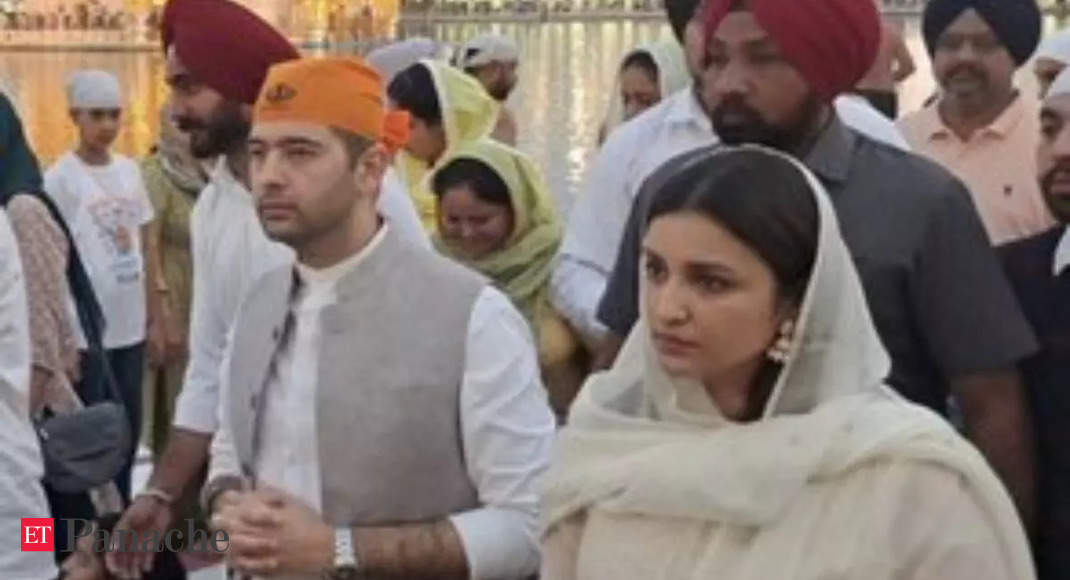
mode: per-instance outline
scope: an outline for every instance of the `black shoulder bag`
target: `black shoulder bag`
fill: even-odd
[[[104,349],[102,339],[105,320],[67,224],[53,202],[46,194],[38,193],[32,195],[43,203],[68,240],[69,253],[66,276],[87,344],[87,356],[91,365],[99,365],[102,385],[79,384],[76,390],[84,405],[82,409],[63,415],[50,414],[35,422],[44,460],[44,483],[60,493],[80,493],[104,484],[114,479],[128,459],[133,445],[131,430],[117,385]]]

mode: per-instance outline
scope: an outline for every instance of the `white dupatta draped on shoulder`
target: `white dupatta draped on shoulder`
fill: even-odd
[[[561,433],[542,497],[543,579],[596,578],[715,578],[719,580],[920,579],[989,579],[1026,580],[1035,577],[1026,542],[1012,502],[982,457],[937,415],[906,402],[883,384],[891,365],[871,320],[864,294],[825,190],[803,166],[795,162],[811,183],[820,218],[818,252],[798,320],[791,352],[760,420],[746,424],[734,423],[721,416],[701,385],[673,379],[661,370],[643,318],[635,327],[613,369],[590,378],[574,405],[568,426]],[[710,152],[712,164],[723,149]]]

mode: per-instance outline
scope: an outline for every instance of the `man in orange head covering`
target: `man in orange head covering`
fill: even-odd
[[[505,296],[478,275],[428,249],[409,242],[376,209],[380,180],[390,164],[388,147],[403,144],[404,135],[386,131],[404,125],[385,110],[380,76],[359,59],[326,57],[274,66],[257,101],[249,143],[250,177],[257,213],[268,236],[295,249],[298,263],[268,272],[248,295],[234,325],[232,358],[223,372],[230,386],[221,414],[223,425],[213,445],[206,506],[213,514],[212,525],[230,534],[230,564],[245,574],[319,579],[323,570],[337,578],[525,578],[537,572],[535,481],[547,464],[555,424],[540,381],[533,341],[524,319]]]
[[[248,186],[247,143],[256,99],[272,65],[300,58],[298,52],[280,32],[247,9],[229,0],[169,0],[163,15],[163,46],[166,53],[166,81],[171,88],[172,112],[182,130],[190,133],[192,153],[207,160],[218,159],[209,184],[199,195],[190,218],[194,272],[194,282],[188,342],[190,355],[183,386],[176,402],[172,428],[166,446],[143,493],[136,498],[116,528],[146,534],[156,531],[162,538],[173,515],[173,502],[194,484],[208,458],[209,446],[218,425],[217,414],[223,383],[220,371],[229,331],[243,297],[261,275],[280,266],[291,264],[294,258],[291,248],[268,238],[258,220]],[[400,232],[429,247],[408,194],[397,179],[386,179],[382,189],[381,208]],[[126,576],[151,565],[152,552],[127,553],[112,551],[108,553],[109,568]]]

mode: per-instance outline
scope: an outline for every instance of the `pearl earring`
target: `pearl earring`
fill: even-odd
[[[779,364],[784,364],[789,358],[794,330],[794,321],[790,319],[784,321],[781,326],[776,340],[766,353],[767,358]]]

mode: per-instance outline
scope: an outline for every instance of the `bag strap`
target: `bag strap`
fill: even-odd
[[[53,201],[47,194],[38,191],[26,194],[36,198],[48,209],[55,223],[62,231],[68,242],[68,255],[66,277],[89,352],[100,365],[105,388],[105,396],[115,402],[121,403],[122,399],[103,344],[103,336],[106,325],[106,321],[92,286],[91,280],[80,257],[77,247],[65,219]],[[93,401],[82,401],[88,405]]]

